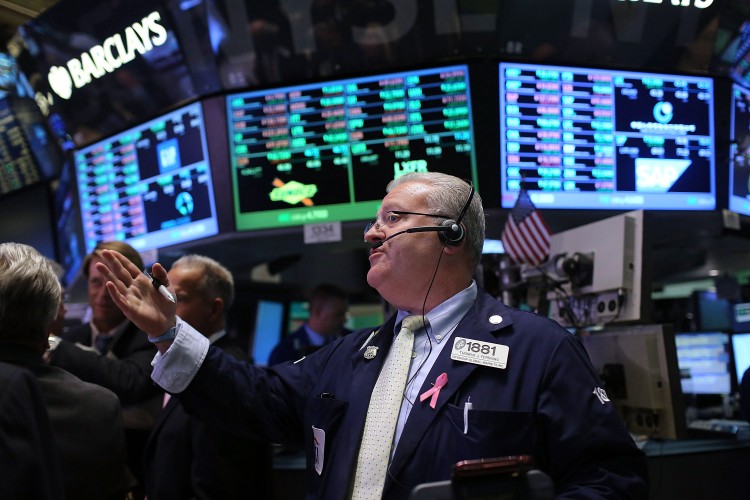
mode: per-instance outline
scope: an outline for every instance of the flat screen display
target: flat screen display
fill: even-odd
[[[614,209],[713,210],[716,206],[714,132],[714,87],[712,78],[703,77],[584,68],[501,63],[499,67],[501,186],[502,207],[513,207],[520,189],[527,189],[535,206],[565,209]]]
[[[0,96],[0,196],[49,179],[51,176],[42,171],[33,154],[32,148],[22,126],[12,108],[9,96]]]
[[[172,16],[168,13],[167,2],[142,0],[116,1],[81,0],[73,2],[59,2],[22,26],[8,45],[36,100],[72,139],[77,147],[91,144],[127,127],[131,127],[198,95],[187,60],[191,47],[183,47],[175,31]],[[185,10],[192,7],[183,2],[179,6]]]
[[[730,141],[731,147],[730,162],[728,208],[733,211],[745,215],[750,215],[750,91],[736,84],[732,84],[732,91],[730,127]]]
[[[254,334],[253,335],[251,356],[255,364],[262,366],[267,366],[271,353],[281,339],[283,334],[284,320],[284,304],[280,302],[268,300],[260,300],[257,305]]]
[[[476,173],[468,66],[452,66],[310,84],[230,95],[227,100],[229,136],[237,231],[337,221],[365,220],[375,213],[389,181],[405,173],[423,171],[440,171],[476,182]]]
[[[200,102],[196,102],[75,152],[75,161],[86,252],[90,252],[98,242],[114,240],[126,241],[139,251],[161,248],[218,234],[218,226],[203,114]]]
[[[736,372],[737,382],[741,382],[744,374],[750,367],[750,333],[737,333],[732,335],[732,349]]]
[[[684,395],[697,394],[709,394],[722,395],[731,393],[732,384],[731,373],[730,338],[729,334],[721,332],[692,332],[688,333],[676,333],[675,338],[682,390]]]

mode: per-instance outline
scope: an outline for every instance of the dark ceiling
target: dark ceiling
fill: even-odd
[[[0,0],[0,42],[4,50],[9,40],[15,33],[18,27],[31,20],[50,7],[55,4],[59,0]]]

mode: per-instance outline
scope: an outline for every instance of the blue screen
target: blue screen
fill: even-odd
[[[502,207],[512,208],[521,189],[527,189],[535,206],[561,209],[613,209],[712,210],[716,207],[714,126],[713,117],[714,86],[711,78],[704,77],[584,68],[501,63],[499,67],[501,186]]]
[[[251,355],[255,364],[264,366],[268,364],[269,357],[273,349],[281,339],[284,325],[284,304],[280,302],[262,300],[258,302],[256,316],[252,351]]]
[[[741,382],[744,373],[750,366],[750,333],[744,333],[740,334],[732,334],[732,348],[737,378],[737,382]]]
[[[218,225],[207,145],[206,134],[201,104],[196,102],[75,152],[75,161],[86,252],[90,252],[98,242],[115,240],[127,242],[139,251],[157,249],[218,234]]]

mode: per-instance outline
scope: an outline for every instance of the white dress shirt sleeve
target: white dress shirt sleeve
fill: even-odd
[[[207,338],[177,316],[177,334],[171,346],[163,354],[158,352],[152,362],[153,370],[151,376],[152,380],[169,393],[178,393],[184,391],[196,374],[206,357],[210,343]]]

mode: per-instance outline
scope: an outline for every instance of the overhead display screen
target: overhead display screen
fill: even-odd
[[[565,209],[614,209],[713,210],[716,205],[713,100],[713,79],[704,77],[595,69],[503,63],[499,64],[501,176],[502,207],[512,207],[521,189],[527,189],[535,206]]]
[[[389,181],[406,173],[418,171],[439,171],[477,182],[468,71],[467,66],[451,66],[235,94],[227,97],[228,119],[236,224],[238,230],[284,227],[313,223],[370,219],[375,214]]]
[[[202,108],[200,103],[196,102],[76,152],[75,159],[86,252],[90,252],[99,241],[121,240],[126,241],[139,251],[160,248],[218,234],[218,227]]]
[[[731,145],[730,163],[728,208],[733,211],[745,215],[750,215],[750,91],[734,83],[732,89],[731,112],[731,121],[730,125],[731,135]]]
[[[0,195],[8,193],[40,182],[48,177],[44,176],[34,158],[31,148],[22,128],[6,98],[0,97]]]

